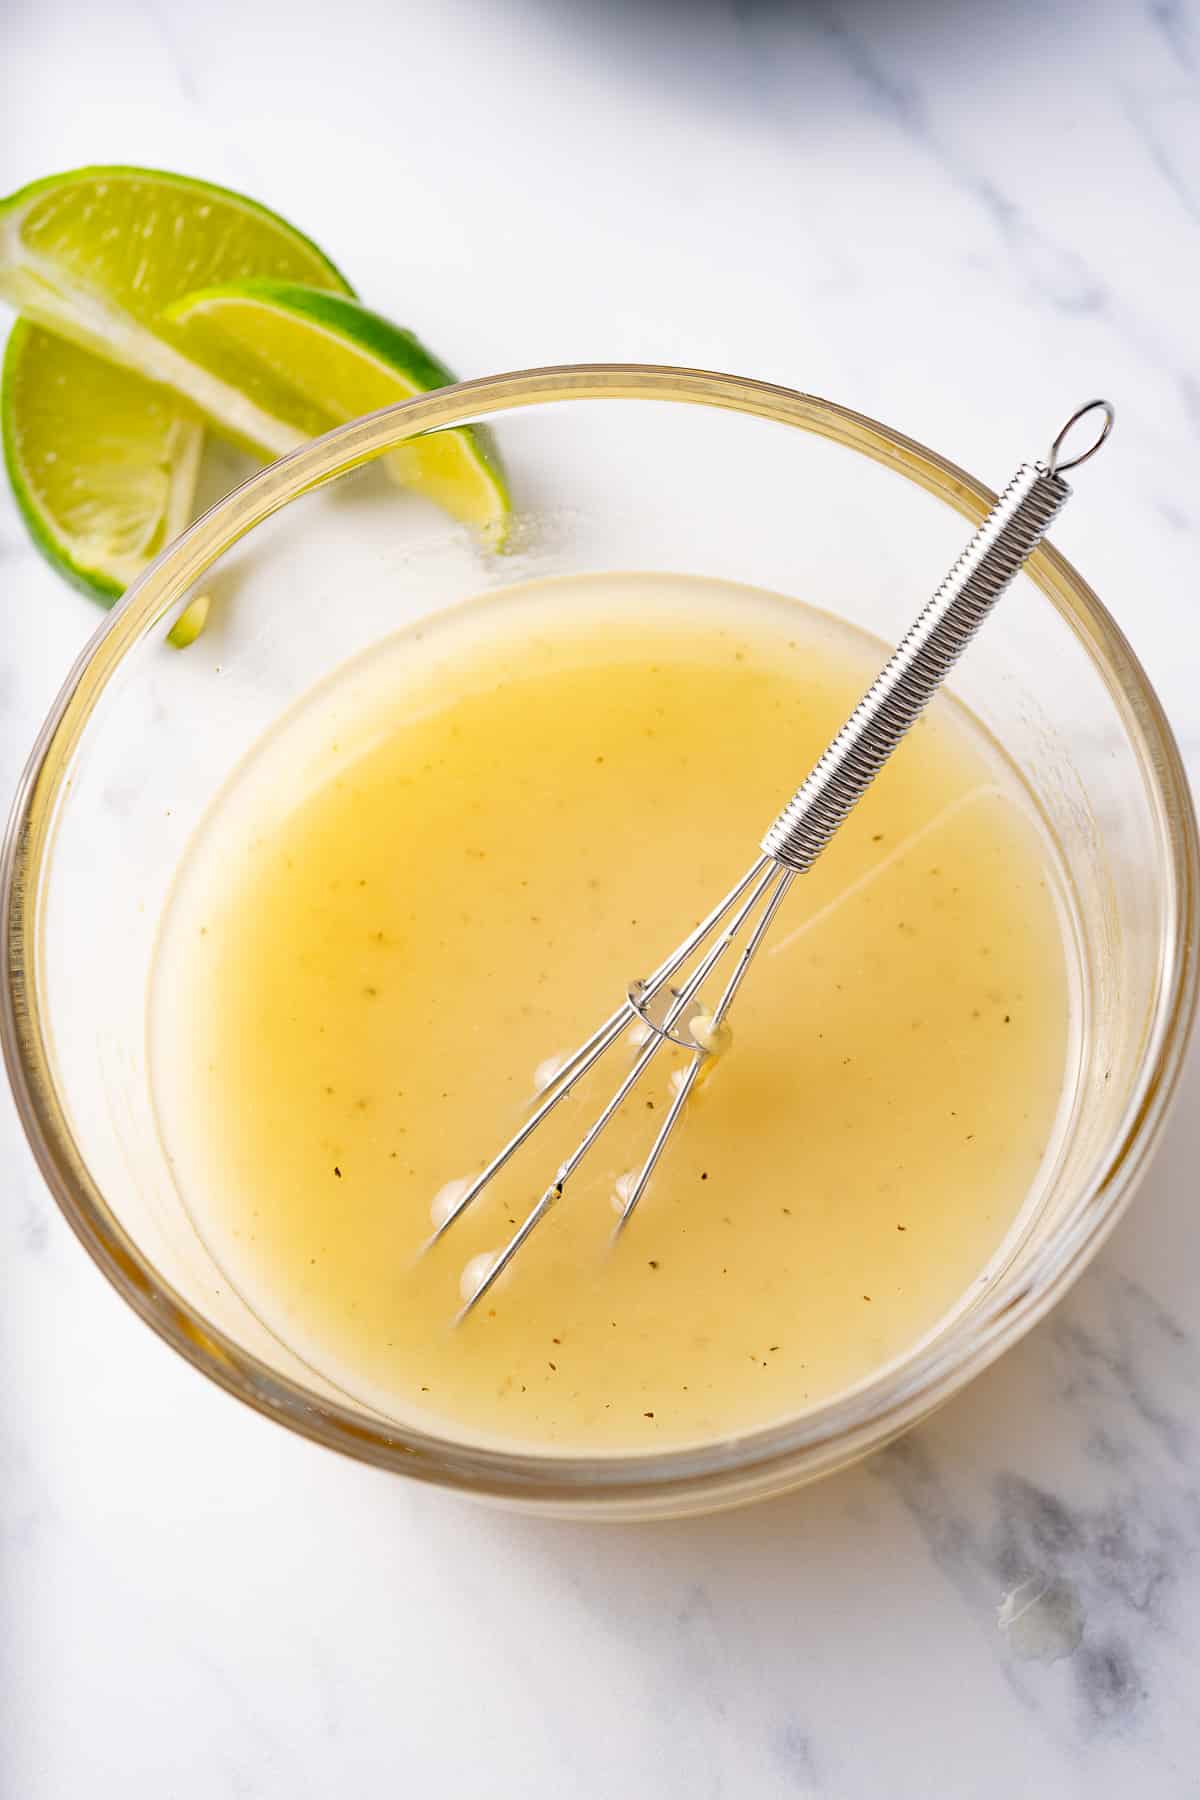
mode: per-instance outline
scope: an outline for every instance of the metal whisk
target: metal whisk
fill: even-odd
[[[463,1214],[579,1080],[632,1025],[638,1029],[642,1045],[624,1079],[501,1250],[470,1265],[460,1322],[496,1282],[541,1220],[561,1198],[567,1183],[667,1041],[690,1053],[690,1062],[679,1072],[671,1104],[640,1169],[618,1182],[619,1233],[639,1203],[705,1062],[720,1046],[730,1005],[795,878],[809,870],[928,703],[997,601],[1039,543],[1071,492],[1062,475],[1094,456],[1111,431],[1115,413],[1107,400],[1093,400],[1076,410],[1055,438],[1044,463],[1023,463],[858,705],[761,840],[761,853],[733,888],[649,976],[632,984],[622,1005],[552,1074],[528,1119],[476,1178],[449,1183],[433,1201],[434,1243]],[[700,1007],[699,991],[728,953],[740,944],[714,1007]],[[1102,419],[1098,434],[1081,452],[1066,458],[1066,441],[1083,418],[1098,412]],[[677,987],[667,984],[708,943],[694,968]]]

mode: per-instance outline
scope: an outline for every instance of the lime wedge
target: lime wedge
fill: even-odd
[[[0,202],[0,292],[25,318],[151,381],[173,388],[224,432],[255,451],[273,456],[298,446],[312,432],[284,421],[269,375],[250,358],[243,363],[223,352],[210,364],[201,345],[185,351],[174,328],[162,318],[164,307],[187,291],[252,276],[279,278],[344,293],[351,291],[339,272],[314,244],[277,215],[238,194],[179,175],[128,167],[95,167],[39,180]]]
[[[409,333],[345,296],[290,282],[257,279],[199,291],[172,304],[164,315],[179,337],[216,367],[226,353],[243,372],[252,364],[262,373],[259,388],[279,411],[281,425],[306,435],[379,408],[452,383],[456,378]],[[510,504],[502,467],[487,430],[472,425],[415,437],[383,458],[392,475],[473,528],[490,548],[499,548],[507,532]]]
[[[175,395],[21,320],[9,336],[0,391],[0,423],[5,461],[16,502],[37,545],[63,575],[101,602],[108,605],[189,519],[203,439],[202,423],[182,412]]]

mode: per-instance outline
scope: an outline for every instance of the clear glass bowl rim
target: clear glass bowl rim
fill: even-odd
[[[52,841],[55,810],[71,757],[101,692],[129,649],[154,627],[232,544],[281,507],[413,434],[523,407],[612,398],[710,406],[791,425],[865,455],[928,490],[975,524],[994,503],[994,493],[954,464],[883,424],[814,395],[733,375],[655,365],[595,364],[527,370],[463,383],[400,403],[335,429],[252,476],[170,544],[107,617],[75,663],[44,723],[16,791],[0,863],[0,890],[7,927],[7,970],[0,1021],[5,1060],[23,1129],[56,1202],[93,1259],[134,1310],[181,1355],[230,1393],[294,1431],[365,1462],[453,1488],[542,1510],[613,1516],[673,1515],[736,1503],[785,1489],[847,1463],[895,1437],[961,1388],[1042,1317],[1098,1250],[1124,1210],[1158,1140],[1179,1077],[1197,1002],[1200,864],[1195,813],[1179,750],[1155,692],[1114,619],[1072,566],[1047,543],[1036,554],[1027,572],[1080,640],[1106,684],[1140,764],[1158,821],[1166,862],[1163,968],[1140,1080],[1089,1192],[1080,1195],[1067,1226],[1044,1245],[1012,1294],[1004,1285],[904,1365],[836,1400],[776,1426],[693,1449],[603,1457],[542,1455],[468,1445],[393,1425],[321,1398],[248,1354],[165,1284],[109,1211],[75,1144],[55,1086],[40,1005],[37,942],[39,897]]]

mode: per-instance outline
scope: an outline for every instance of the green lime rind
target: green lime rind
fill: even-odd
[[[453,383],[457,377],[412,334],[350,297],[311,288],[305,284],[257,278],[200,290],[171,304],[166,315],[185,340],[223,341],[232,353],[258,362],[266,373],[288,426],[309,433]],[[489,432],[477,425],[418,435],[387,454],[383,460],[398,481],[418,491],[473,528],[491,548],[499,548],[506,536],[511,506],[506,474]]]
[[[175,396],[21,319],[10,332],[0,376],[0,444],[16,505],[35,546],[63,578],[106,607],[190,518],[203,435],[201,422],[180,412]]]

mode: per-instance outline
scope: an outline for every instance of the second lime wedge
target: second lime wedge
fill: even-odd
[[[227,358],[230,368],[257,368],[282,426],[307,434],[452,383],[456,378],[409,333],[350,298],[299,283],[253,280],[199,291],[169,306],[165,320],[213,364]],[[393,476],[474,529],[486,546],[499,549],[507,533],[510,505],[506,481],[489,433],[476,425],[421,435],[389,452],[385,461]]]

